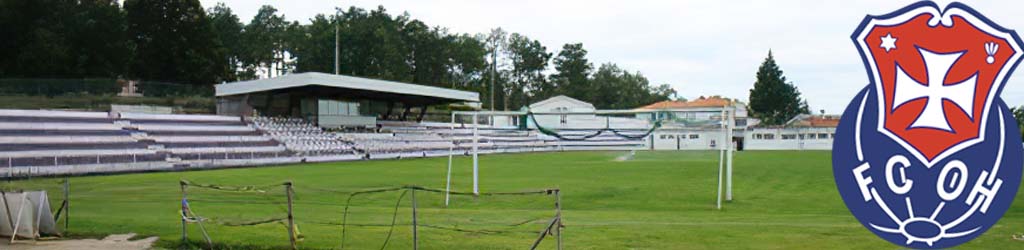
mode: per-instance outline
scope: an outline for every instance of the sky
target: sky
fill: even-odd
[[[371,10],[382,4],[393,16],[405,12],[431,26],[447,27],[451,33],[485,33],[496,26],[540,41],[550,52],[555,53],[566,43],[582,43],[588,51],[588,58],[596,67],[603,63],[611,62],[630,71],[639,71],[654,84],[671,84],[681,97],[692,99],[700,96],[721,95],[746,101],[755,80],[755,73],[770,49],[789,81],[798,87],[810,106],[812,112],[841,113],[860,89],[869,84],[867,74],[850,36],[866,15],[883,15],[905,6],[915,1],[823,1],[817,0],[735,1],[692,1],[520,0],[516,1],[396,0],[371,1],[305,0],[276,1],[258,0],[200,0],[206,9],[222,1],[247,23],[262,5],[274,5],[287,19],[307,23],[317,13],[333,14],[336,6],[347,10],[350,5]],[[1011,29],[1024,29],[1024,15],[1019,14],[1024,2],[1005,1],[962,1],[998,24]],[[1010,107],[1024,104],[1024,73],[1018,73],[1010,78],[1002,94],[1003,99]],[[950,1],[938,0],[941,7]]]

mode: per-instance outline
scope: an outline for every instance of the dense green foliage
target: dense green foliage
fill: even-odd
[[[129,64],[127,75],[135,79],[191,83],[205,85],[224,81],[231,68],[220,58],[224,57],[222,47],[210,21],[198,0],[126,0],[123,5],[126,17],[127,31],[132,36],[130,40],[136,49]]]
[[[1019,128],[1022,133],[1022,140],[1024,140],[1024,106],[1019,106],[1021,107],[1014,107],[1010,108],[1010,110]]]
[[[263,6],[253,18],[239,18],[227,5],[219,4],[205,11],[198,0],[126,0],[122,6],[115,0],[70,1],[43,0],[39,1],[0,1],[0,34],[9,39],[0,39],[0,76],[26,78],[120,78],[146,81],[175,82],[206,86],[216,83],[276,76],[293,72],[335,72],[335,39],[339,44],[338,72],[342,74],[480,92],[486,108],[515,110],[529,103],[562,94],[593,103],[599,108],[628,108],[671,98],[673,92],[668,85],[651,86],[642,74],[614,72],[597,77],[581,43],[567,44],[556,55],[537,40],[520,33],[509,33],[497,27],[490,34],[462,34],[449,32],[445,27],[431,26],[406,14],[392,15],[382,6],[370,10],[353,7],[317,15],[304,24],[288,19],[272,6]],[[620,98],[607,99],[620,91],[645,98],[624,101]],[[555,73],[546,73],[554,55]]]
[[[898,248],[869,233],[846,209],[833,181],[829,151],[742,151],[735,154],[735,200],[724,204],[724,211],[714,210],[718,152],[643,151],[630,161],[614,161],[626,152],[578,152],[484,155],[480,158],[482,192],[518,191],[552,187],[561,188],[565,223],[564,239],[566,249],[875,249]],[[180,190],[177,181],[184,179],[201,183],[237,186],[274,184],[289,180],[295,182],[295,216],[304,239],[299,244],[301,249],[338,249],[341,227],[310,222],[340,223],[346,195],[323,192],[318,189],[353,191],[409,184],[443,189],[445,182],[446,158],[290,165],[277,167],[83,177],[71,178],[71,233],[81,237],[131,232],[160,236],[159,245],[172,249],[180,240]],[[269,190],[266,195],[219,193],[191,189],[193,210],[200,214],[240,215],[237,220],[262,219],[283,214],[280,189]],[[421,213],[441,213],[462,220],[499,220],[525,212],[518,208],[528,208],[549,214],[551,203],[523,204],[533,200],[495,200],[489,197],[456,197],[449,208],[440,208],[442,197],[418,192]],[[538,233],[475,233],[419,228],[421,249],[524,249]],[[278,223],[247,227],[227,227],[211,222],[206,225],[214,241],[225,246],[246,246],[281,249],[288,245],[284,228]],[[1024,227],[1024,203],[1016,202],[994,228],[958,249],[1019,249],[1022,243],[1011,238]],[[355,227],[345,249],[379,249],[388,227]],[[409,202],[404,202],[398,212],[398,224],[388,249],[410,249],[411,241]],[[379,196],[374,205],[357,207],[362,215],[375,214],[384,224],[391,221],[397,193]],[[455,191],[471,190],[470,157],[457,157],[452,181]],[[53,200],[60,196],[58,181],[51,178],[0,184],[16,188],[48,187]],[[192,242],[201,241],[199,229],[193,225],[189,231]],[[528,228],[540,228],[544,222],[530,221]],[[549,237],[541,249],[554,249]],[[424,223],[453,223],[422,218]],[[1017,193],[1017,199],[1024,199],[1024,193]]]
[[[808,106],[805,100],[803,100],[799,91],[791,82],[787,82],[783,72],[777,64],[770,50],[768,56],[759,68],[757,74],[753,89],[750,90],[749,101],[749,110],[752,115],[761,120],[761,124],[766,125],[781,125],[799,114],[805,114],[809,113]]]
[[[36,1],[2,0],[0,4],[0,76],[7,78],[12,77],[72,78],[95,77],[111,78],[124,73],[126,63],[131,57],[133,48],[127,32],[125,13],[115,0],[70,1],[62,0],[40,0]]]
[[[53,79],[31,78],[22,79],[20,78],[0,78],[0,95],[11,95],[44,96],[50,97],[69,94],[114,95],[121,91],[121,85],[114,79],[105,78],[83,79]]]
[[[196,114],[209,114],[215,112],[215,101],[213,97],[193,96],[158,97],[122,97],[114,95],[76,94],[65,93],[61,95],[49,97],[44,96],[8,95],[0,95],[0,109],[52,109],[63,110],[67,109],[105,112],[111,110],[111,104],[132,105],[167,106],[173,107],[177,113]]]

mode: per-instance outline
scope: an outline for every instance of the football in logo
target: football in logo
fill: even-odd
[[[843,114],[833,146],[833,171],[838,190],[849,210],[866,228],[885,240],[906,248],[947,248],[959,245],[979,236],[996,223],[1008,209],[1018,190],[1024,165],[1024,149],[1015,119],[999,95],[1022,56],[1022,41],[1015,32],[998,25],[964,4],[954,3],[942,7],[932,2],[920,2],[886,15],[866,17],[852,36],[866,68],[870,81],[854,98]]]

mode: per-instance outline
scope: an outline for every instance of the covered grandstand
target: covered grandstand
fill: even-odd
[[[375,126],[378,120],[422,121],[429,107],[433,106],[456,103],[479,103],[479,93],[406,83],[348,76],[310,72],[285,75],[279,77],[221,84],[216,86],[217,110],[218,115],[237,116],[249,116],[258,115],[270,117],[300,118],[325,128]]]

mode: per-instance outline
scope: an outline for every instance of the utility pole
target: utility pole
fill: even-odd
[[[335,17],[335,49],[334,70],[334,74],[337,75],[339,74],[339,68],[340,48],[339,39],[340,33],[339,35],[340,31],[339,23],[337,23],[337,17]]]
[[[495,44],[493,51],[492,49],[492,68],[490,80],[491,81],[490,92],[490,105],[491,111],[495,111],[495,85],[496,67],[497,61],[496,63],[497,43],[496,41]]]

